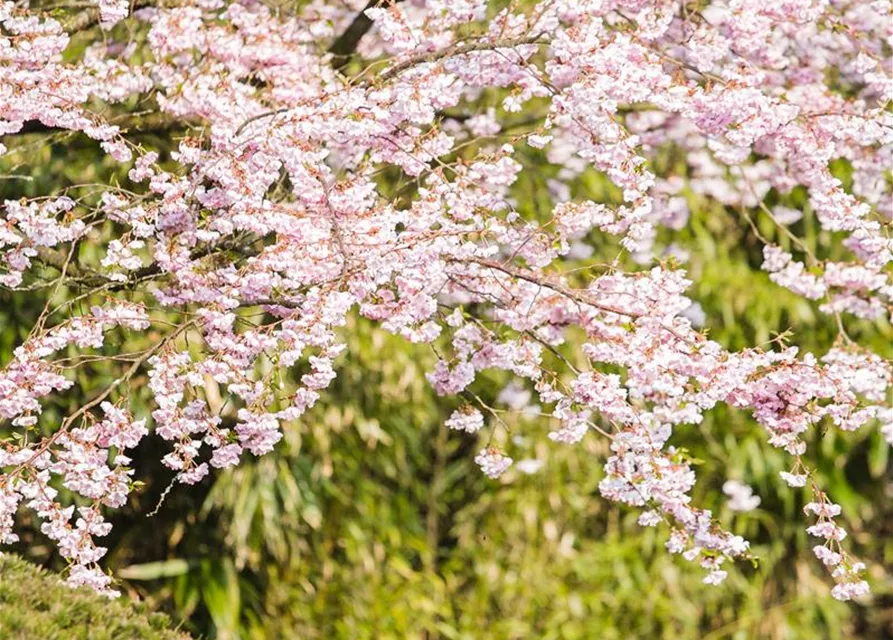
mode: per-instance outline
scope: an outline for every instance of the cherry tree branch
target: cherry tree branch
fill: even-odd
[[[388,81],[403,72],[417,65],[435,62],[446,58],[478,51],[484,51],[515,47],[530,44],[544,44],[548,41],[542,40],[542,33],[537,35],[501,40],[480,40],[449,48],[424,54],[410,58],[387,69],[378,76],[377,81]]]
[[[481,266],[504,273],[518,279],[547,288],[579,303],[594,307],[606,312],[631,317],[641,317],[641,314],[602,303],[594,299],[587,293],[569,288],[557,282],[545,274],[541,274],[530,270],[514,267],[497,261],[478,258],[473,258],[469,261]]]
[[[333,55],[332,66],[337,69],[341,69],[346,66],[363,36],[371,29],[373,22],[366,14],[366,10],[387,4],[387,0],[370,0],[363,10],[357,14],[346,30],[339,36],[329,48],[328,52]],[[395,0],[394,3],[403,1]]]

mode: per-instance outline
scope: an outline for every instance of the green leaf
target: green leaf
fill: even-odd
[[[132,580],[155,580],[155,579],[172,577],[188,573],[190,568],[190,564],[187,560],[181,559],[171,559],[162,561],[153,562],[131,565],[117,571],[117,575],[123,579]]]

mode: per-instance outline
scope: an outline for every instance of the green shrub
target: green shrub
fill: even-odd
[[[183,640],[189,638],[187,634],[173,629],[171,621],[162,614],[149,612],[145,605],[122,598],[111,601],[84,588],[72,590],[55,575],[14,555],[0,553],[0,638],[7,640],[118,640]]]

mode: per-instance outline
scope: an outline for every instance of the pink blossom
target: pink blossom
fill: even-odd
[[[446,426],[451,429],[471,433],[475,433],[484,426],[484,420],[481,412],[467,405],[454,411],[446,422]]]
[[[483,473],[492,479],[498,478],[511,466],[513,462],[512,458],[503,455],[498,449],[492,448],[482,449],[479,454],[475,457],[475,463],[479,465]]]

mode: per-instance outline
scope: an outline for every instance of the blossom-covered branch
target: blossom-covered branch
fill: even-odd
[[[121,506],[131,486],[130,450],[152,430],[171,446],[163,461],[187,485],[250,454],[266,455],[335,378],[347,317],[358,313],[411,342],[436,344],[441,358],[427,377],[438,394],[472,398],[446,424],[468,435],[504,426],[471,390],[481,371],[509,371],[515,393],[535,394],[556,443],[575,444],[592,432],[611,441],[600,489],[604,498],[641,509],[641,524],[669,526],[668,549],[706,568],[705,583],[722,582],[725,562],[750,555],[748,541],[723,529],[710,512],[691,503],[695,472],[686,453],[670,445],[674,431],[697,423],[719,402],[750,413],[791,460],[787,483],[812,488],[810,533],[825,539],[815,555],[833,570],[834,595],[845,600],[866,593],[861,565],[840,547],[839,509],[813,480],[804,434],[823,423],[848,431],[877,423],[893,443],[890,354],[871,353],[848,338],[844,325],[853,317],[888,323],[893,305],[890,163],[893,147],[890,17],[881,2],[806,0],[686,2],[658,0],[544,0],[496,9],[483,0],[327,3],[315,0],[289,16],[252,0],[131,4],[99,1],[99,30],[83,54],[69,50],[70,35],[54,17],[7,2],[0,4],[3,88],[0,99],[0,154],[16,155],[27,127],[82,132],[128,170],[127,178],[4,203],[0,220],[0,286],[13,292],[47,291],[46,312],[0,373],[0,416],[18,433],[0,448],[0,538],[10,543],[20,505],[33,510],[71,565],[70,581],[113,593],[94,539],[109,533],[101,509]],[[690,279],[678,262],[656,255],[657,233],[685,227],[691,197],[766,216],[793,242],[791,250],[766,243],[763,266],[771,281],[817,303],[842,328],[838,347],[818,356],[776,343],[733,352],[711,339],[688,316]],[[112,361],[122,332],[146,332],[153,342],[103,394],[77,409],[55,430],[40,421],[46,398],[70,392],[77,380],[62,353],[95,351]],[[142,105],[187,133],[168,156],[103,114]],[[513,190],[520,177],[545,165],[556,169],[544,188],[549,210],[525,216]],[[816,257],[789,228],[808,209],[827,234],[828,250]],[[145,365],[154,409],[137,420],[128,407],[128,380]],[[497,479],[513,464],[509,453],[489,444],[474,458],[486,475]],[[577,187],[587,172],[598,172],[616,187],[616,197],[591,200]],[[587,264],[593,237],[614,239],[623,256]],[[90,502],[76,510],[59,499],[59,484]],[[831,168],[839,158],[852,170],[846,184]],[[769,210],[770,189],[788,203]]]

